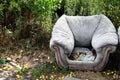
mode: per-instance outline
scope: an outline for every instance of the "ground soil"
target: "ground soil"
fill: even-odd
[[[56,70],[49,73],[43,73],[38,76],[32,76],[30,72],[29,71],[34,68],[37,68],[41,66],[41,63],[43,63],[47,64],[53,62],[51,63],[56,63],[55,58],[55,54],[48,49],[50,48],[35,47],[29,48],[31,49],[27,49],[23,47],[14,46],[16,47],[9,48],[8,47],[6,51],[0,53],[0,56],[5,59],[9,61],[8,62],[7,64],[0,64],[0,79],[8,78],[8,80],[10,79],[21,80],[25,80],[23,79],[30,80],[62,80],[64,78],[69,77],[73,77],[78,78],[84,80],[120,80],[120,75],[119,64],[120,62],[115,60],[119,60],[119,57],[117,56],[110,57],[109,63],[108,64],[104,70],[100,72],[88,71],[79,71],[81,70],[75,71],[69,70],[68,74],[67,72],[58,71],[58,73]],[[26,70],[27,73],[18,74],[19,71],[16,69],[21,68],[27,69]],[[116,50],[118,51],[114,54],[118,54],[119,50]],[[57,66],[56,64],[55,66]],[[115,61],[117,62],[114,62]]]

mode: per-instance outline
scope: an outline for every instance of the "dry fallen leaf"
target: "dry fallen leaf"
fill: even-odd
[[[21,50],[20,49],[20,53],[23,53],[25,51]]]
[[[40,59],[36,58],[32,61],[38,61]]]
[[[19,79],[21,76],[17,74],[16,77]]]

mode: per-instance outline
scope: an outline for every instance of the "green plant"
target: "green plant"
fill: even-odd
[[[28,73],[26,72],[28,71],[23,68],[17,68],[18,74],[22,75]]]
[[[89,0],[91,1],[85,0],[64,0],[65,2],[65,7],[64,5],[65,9],[65,13],[68,15],[82,15],[80,16],[87,15],[91,15],[100,14],[104,14],[111,19],[111,20],[116,27],[116,28],[120,26],[120,13],[119,15],[120,11],[120,9],[119,11],[120,7],[119,5],[120,1],[118,0],[106,0],[108,1],[102,0]]]
[[[0,57],[0,64],[6,64],[7,62],[8,61]]]
[[[60,8],[60,4],[62,0],[33,0],[35,1],[31,0],[2,0],[4,1],[0,1],[1,2],[0,5],[0,25],[2,25],[2,26],[7,28],[7,33],[8,31],[8,30],[12,32],[12,39],[18,39],[18,35],[20,39],[23,37],[18,34],[22,33],[22,30],[27,28],[25,27],[28,25],[33,25],[29,27],[31,27],[31,28],[29,32],[34,32],[33,34],[29,34],[27,35],[34,36],[34,34],[46,36],[51,34],[50,33],[52,26],[52,21],[54,17],[52,16],[56,14],[54,11],[59,8]],[[35,29],[36,27],[36,25],[38,26],[37,27],[41,27],[36,29],[38,29],[39,33],[40,34],[35,33],[33,29]],[[46,35],[43,35],[43,33],[46,33]],[[24,37],[27,38],[29,37]],[[35,24],[37,23],[39,24]],[[25,33],[24,35],[26,35]]]
[[[31,46],[30,42],[28,40],[25,44],[25,48],[29,49]]]
[[[113,1],[109,0],[108,1],[102,0],[102,2],[100,2],[100,7],[99,5],[101,12],[102,13],[108,16],[111,20],[117,29],[120,25],[120,13],[119,15],[120,11],[120,9],[119,11],[120,7],[119,5],[120,1],[118,0],[111,0]]]
[[[89,2],[91,2],[90,0],[88,3],[88,0],[65,0],[65,13],[69,15],[83,15],[81,16],[85,15],[89,15]]]
[[[43,73],[49,73],[53,71],[52,67],[53,65],[46,66],[46,64],[42,63],[40,67],[39,68],[35,68],[31,70],[32,75],[34,76],[38,76],[42,74]]]
[[[33,76],[38,76],[42,73],[39,68],[34,68],[36,69],[32,69],[31,72]]]
[[[61,70],[61,73],[66,74],[64,73],[69,73],[71,71],[67,68],[63,68],[59,70]]]
[[[6,51],[7,49],[8,48],[2,47],[1,50],[2,53]]]
[[[60,72],[63,74],[70,73],[70,72],[71,71],[66,68],[60,68],[56,65],[58,64],[52,63],[47,63],[49,64],[42,63],[40,67],[39,68],[35,68],[31,70],[32,75],[36,77],[42,74],[48,74],[53,72],[57,73],[57,72],[61,73]]]

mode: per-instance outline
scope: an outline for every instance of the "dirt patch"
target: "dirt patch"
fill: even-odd
[[[11,50],[9,47],[5,52],[0,54],[1,57],[9,61],[7,64],[0,64],[0,76],[2,76],[1,79],[4,78],[16,79],[19,80],[23,79],[27,79],[36,80],[34,79],[43,80],[61,80],[67,77],[71,77],[78,78],[84,80],[119,80],[120,78],[120,71],[116,69],[109,69],[110,65],[103,71],[102,72],[84,71],[75,71],[67,69],[60,69],[57,65],[55,60],[55,56],[53,52],[52,53],[49,49],[35,48],[28,49],[20,48],[15,48]],[[44,66],[43,64],[44,62]]]

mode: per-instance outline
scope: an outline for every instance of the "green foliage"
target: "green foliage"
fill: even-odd
[[[45,64],[43,62],[39,68],[32,69],[31,71],[33,76],[38,76],[43,73],[49,73],[53,71],[53,66],[55,65],[51,64],[48,66]]]
[[[2,47],[1,50],[2,53],[6,51],[7,49],[8,48]]]
[[[119,5],[120,1],[118,0],[88,0],[90,1],[86,0],[3,0],[1,1],[0,2],[0,26],[4,29],[6,34],[11,37],[13,37],[9,39],[13,39],[16,43],[15,39],[16,40],[30,38],[38,39],[32,41],[37,41],[41,43],[48,43],[48,41],[51,35],[51,30],[54,23],[58,18],[57,13],[58,15],[58,12],[62,11],[62,13],[64,13],[68,15],[74,15],[74,16],[78,15],[83,16],[99,14],[104,14],[109,17],[116,27],[116,28],[120,26],[120,7]],[[30,45],[26,46],[29,47],[29,46]],[[30,42],[32,42],[31,40]],[[29,25],[31,26],[28,26]],[[25,35],[27,36],[24,36]]]
[[[42,74],[48,74],[52,72],[58,72],[63,74],[70,73],[70,71],[66,68],[64,68],[60,69],[55,63],[51,63],[45,64],[43,62],[39,68],[35,68],[31,70],[32,75],[36,77],[37,76],[41,75]]]
[[[101,12],[102,13],[108,16],[112,21],[116,27],[119,27],[120,25],[120,9],[119,11],[120,7],[119,5],[120,1],[118,0],[111,0],[113,1],[109,0],[108,1],[102,0],[104,1],[100,2],[100,6]]]
[[[6,64],[7,62],[8,61],[0,57],[0,64]]]
[[[120,1],[118,0],[88,0],[90,1],[86,0],[65,0],[65,13],[69,15],[82,15],[80,16],[87,15],[91,15],[100,14],[104,14],[110,18],[116,27],[119,27],[120,25],[120,9],[119,11],[120,7],[119,5]]]
[[[4,5],[0,4],[0,16],[3,16],[4,13],[3,12],[4,7],[2,6]]]
[[[19,30],[15,30],[12,35],[12,38],[15,39],[16,39],[20,32]]]
[[[23,68],[21,68],[23,69],[17,68],[18,74],[22,75],[26,73],[28,72]]]
[[[87,10],[88,6],[87,0],[65,0],[65,13],[69,15],[75,15],[73,16],[78,15],[87,15],[88,8]],[[85,8],[85,6],[86,6],[86,7]]]
[[[14,38],[13,39],[17,38],[18,36],[20,37],[22,36],[19,36],[20,32],[22,32],[21,30],[25,28],[28,25],[32,25],[31,27],[34,29],[33,27],[36,27],[37,24],[37,27],[41,27],[37,29],[41,29],[41,30],[38,35],[40,35],[44,32],[45,33],[50,33],[52,26],[52,22],[53,16],[55,13],[54,11],[59,8],[60,8],[60,4],[62,0],[2,0],[4,1],[0,1],[1,2],[0,5],[0,25],[2,25],[2,26],[7,28],[8,30],[12,31],[13,35],[14,36],[10,36]],[[31,31],[32,33],[32,28]]]
[[[61,71],[61,73],[66,74],[64,73],[69,73],[71,72],[67,69],[69,68],[64,68],[60,69]]]
[[[28,41],[26,41],[25,46],[25,48],[29,49],[31,46],[30,42]]]

